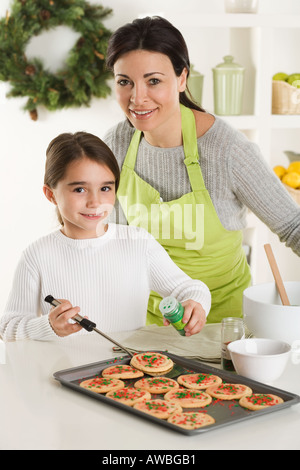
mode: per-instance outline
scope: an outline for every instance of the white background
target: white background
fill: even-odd
[[[0,134],[1,190],[0,207],[1,211],[0,278],[0,314],[3,309],[7,298],[16,264],[22,251],[29,243],[57,227],[53,206],[47,201],[42,192],[46,148],[51,139],[62,132],[88,131],[102,137],[106,130],[123,118],[113,94],[107,99],[95,99],[89,108],[68,109],[56,112],[39,109],[39,119],[35,123],[22,108],[27,99],[5,98],[10,84],[0,82]],[[102,1],[90,0],[90,3],[112,8],[113,13],[104,23],[107,28],[113,30],[140,15],[153,14],[160,14],[171,20],[182,32],[186,39],[190,52],[190,58],[196,69],[202,72],[202,63],[206,63],[204,97],[204,106],[208,111],[213,112],[211,68],[222,61],[223,56],[231,52],[225,43],[209,30],[197,31],[194,26],[190,30],[187,24],[181,25],[181,14],[195,11],[205,14],[223,15],[224,11],[224,0],[166,0],[162,1],[154,0],[112,0]],[[67,28],[61,27],[56,30],[34,39],[27,49],[28,56],[41,57],[49,68],[54,71],[63,63],[76,39],[76,34]],[[279,34],[277,47],[287,51],[280,55],[285,58],[280,64],[274,61],[272,74],[284,68],[289,73],[300,72],[299,51],[299,30],[291,33],[296,39],[291,41],[291,35]],[[300,2],[296,0],[260,0],[259,13],[267,15],[278,14],[300,14]],[[281,142],[287,145],[286,149],[300,152],[299,133],[298,128],[295,139],[295,129],[290,136],[289,131],[274,133],[276,148],[280,148],[278,159],[282,158]],[[293,265],[285,263],[284,278],[291,280],[300,275],[299,259],[283,246],[279,250],[283,260],[293,255]],[[269,267],[264,260],[259,268],[259,282],[271,279]],[[0,17],[4,17],[10,4],[10,0],[0,0]],[[257,240],[261,244],[266,240]]]

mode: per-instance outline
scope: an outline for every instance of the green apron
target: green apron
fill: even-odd
[[[221,321],[223,317],[229,316],[242,317],[242,292],[250,285],[251,279],[250,271],[242,245],[242,231],[228,231],[222,226],[205,185],[199,163],[196,128],[193,112],[188,108],[181,105],[182,133],[185,158],[184,162],[187,170],[192,191],[173,201],[163,202],[158,191],[138,176],[134,170],[142,131],[135,131],[126,155],[122,168],[118,193],[118,198],[129,224],[142,227],[152,234],[165,249],[176,264],[192,278],[201,280],[209,287],[212,297],[212,305],[207,321],[211,323]],[[163,318],[158,308],[161,298],[158,294],[152,291],[149,297],[147,323],[163,324]]]

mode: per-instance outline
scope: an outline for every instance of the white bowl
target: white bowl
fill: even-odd
[[[272,382],[281,376],[285,368],[290,354],[291,346],[283,341],[261,338],[251,338],[231,342],[228,347],[235,369],[238,374],[260,382]]]
[[[268,338],[281,340],[291,344],[296,341],[300,341],[300,282],[286,282],[284,283],[291,306],[283,306],[282,304],[274,282],[265,284],[255,285],[246,289],[243,294],[243,311],[245,323],[250,332],[256,337]]]

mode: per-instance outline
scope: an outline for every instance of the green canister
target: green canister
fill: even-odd
[[[181,303],[177,301],[177,299],[173,297],[169,296],[164,298],[160,303],[159,308],[165,319],[169,321],[172,325],[179,333],[180,335],[185,336],[185,329],[184,331],[185,324],[181,321],[184,313],[184,309]]]
[[[190,73],[188,79],[187,86],[188,84],[188,89],[194,101],[196,101],[201,107],[202,101],[203,87],[204,75],[203,75],[199,72],[195,70],[193,65],[191,65]]]
[[[244,67],[233,62],[234,60],[233,56],[229,55],[223,58],[225,62],[216,66],[213,70],[214,94],[214,110],[216,115],[240,115],[242,111],[243,92],[244,80]]]

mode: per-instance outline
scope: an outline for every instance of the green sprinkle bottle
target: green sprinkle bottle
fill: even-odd
[[[185,329],[184,331],[185,324],[181,321],[184,313],[184,309],[180,302],[179,302],[173,297],[165,297],[160,303],[159,308],[165,319],[169,321],[172,325],[179,333],[180,335],[185,336]]]

